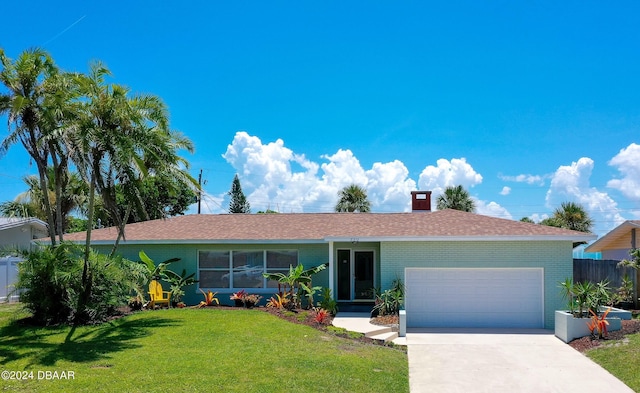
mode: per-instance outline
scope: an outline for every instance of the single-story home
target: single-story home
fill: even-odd
[[[554,310],[566,307],[558,287],[559,282],[572,275],[572,243],[595,240],[595,235],[563,229],[451,210],[431,211],[430,191],[417,191],[412,193],[414,211],[410,213],[317,213],[188,215],[126,225],[126,240],[121,242],[117,253],[136,261],[141,249],[157,262],[176,257],[182,259],[170,267],[175,271],[195,272],[201,289],[216,291],[221,300],[228,299],[228,295],[242,289],[268,297],[276,291],[277,284],[264,279],[262,272],[287,272],[290,265],[302,264],[307,268],[328,262],[328,268],[316,275],[312,284],[330,288],[338,302],[352,303],[365,302],[372,304],[372,287],[388,289],[395,278],[403,279],[406,289],[407,327],[515,327],[554,328]],[[105,228],[92,231],[92,243],[98,251],[109,251],[117,236],[116,228]],[[195,287],[188,291],[185,302],[196,303],[202,297]],[[66,235],[66,240],[83,242],[84,233]]]
[[[640,239],[637,238],[640,236],[640,220],[627,220],[585,248],[585,252],[602,252],[602,259],[613,260],[621,260],[630,258],[629,253],[632,249],[636,249],[640,244]]]
[[[16,255],[16,250],[30,249],[33,240],[47,236],[47,224],[41,220],[34,218],[14,218],[0,217],[0,302],[5,300],[17,278],[17,265],[22,259]],[[14,295],[11,300],[17,300],[17,295]]]

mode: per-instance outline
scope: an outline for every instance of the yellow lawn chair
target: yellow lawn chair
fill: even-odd
[[[149,293],[151,301],[150,302],[150,308],[154,309],[156,305],[162,307],[160,306],[166,305],[167,309],[169,307],[170,297],[171,293],[168,291],[164,291],[160,282],[156,280],[152,280],[149,285]]]

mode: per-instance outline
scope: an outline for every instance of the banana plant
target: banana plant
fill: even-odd
[[[327,268],[327,263],[305,270],[303,264],[299,264],[294,268],[291,264],[288,274],[280,273],[263,273],[264,278],[278,282],[279,293],[289,294],[296,307],[300,307],[300,301],[302,288],[301,283],[310,288],[312,280],[311,276]]]
[[[156,266],[154,262],[142,249],[139,253],[140,261],[146,266],[148,270],[148,279],[151,280],[167,279],[165,272],[168,270],[167,267],[169,264],[180,260],[180,258],[172,258],[160,263]]]

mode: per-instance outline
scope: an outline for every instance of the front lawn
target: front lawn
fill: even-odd
[[[145,392],[187,391],[198,392],[409,392],[407,354],[400,350],[342,338],[302,325],[291,323],[259,310],[199,309],[177,309],[142,312],[96,326],[43,328],[19,325],[17,321],[26,315],[17,313],[18,305],[0,305],[0,371],[27,371],[27,379],[33,373],[33,379],[1,381],[3,389],[26,392],[70,392],[79,391],[106,392]],[[62,377],[62,372],[73,371],[74,380],[45,380],[48,371]]]
[[[640,333],[628,335],[624,339],[628,339],[628,343],[617,343],[598,347],[588,351],[586,355],[622,381],[636,392],[640,392],[640,362],[637,360],[640,359]]]

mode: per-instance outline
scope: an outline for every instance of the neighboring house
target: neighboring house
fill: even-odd
[[[216,291],[223,302],[232,293],[242,289],[268,297],[276,291],[277,283],[265,281],[262,272],[286,272],[290,265],[302,264],[307,268],[328,262],[328,268],[315,276],[312,284],[330,288],[339,302],[372,302],[372,287],[388,289],[395,278],[402,278],[406,286],[407,326],[412,327],[512,327],[554,328],[554,310],[565,307],[558,286],[559,282],[572,275],[572,243],[595,240],[595,235],[452,210],[430,212],[430,192],[412,192],[414,213],[334,213],[190,215],[126,225],[126,237],[117,252],[135,261],[141,249],[157,262],[176,257],[182,260],[170,266],[175,271],[196,272],[200,289]],[[117,235],[116,228],[105,228],[92,231],[92,243],[98,250],[109,251]],[[185,295],[185,302],[196,303],[202,297],[196,289]],[[85,233],[67,235],[66,239],[82,243]]]
[[[45,222],[35,218],[10,218],[0,217],[0,301],[4,301],[11,290],[14,283],[17,277],[17,263],[22,260],[17,256],[17,250],[26,250],[30,248],[34,239],[42,238],[47,236],[47,226]],[[17,295],[14,295],[11,300],[17,300]]]
[[[602,259],[617,260],[629,259],[629,252],[633,249],[640,247],[640,220],[629,220],[624,222],[587,247],[585,248],[585,252],[601,252]]]

